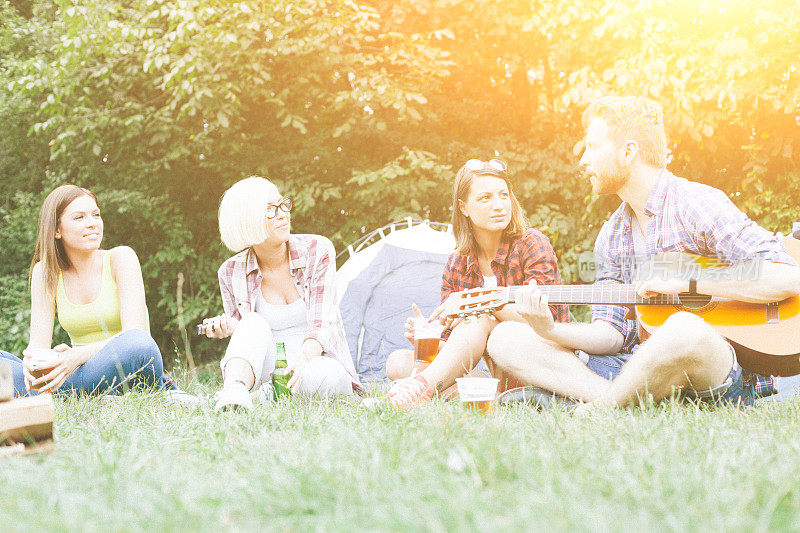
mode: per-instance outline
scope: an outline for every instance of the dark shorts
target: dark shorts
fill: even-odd
[[[682,394],[685,398],[697,400],[701,402],[717,405],[724,404],[729,404],[741,406],[748,406],[753,405],[755,397],[755,381],[749,372],[742,369],[735,357],[735,353],[731,347],[734,357],[734,364],[725,381],[719,386],[709,389],[698,391],[688,389]],[[623,366],[634,354],[620,354],[613,356],[600,356],[588,354],[580,350],[575,350],[576,356],[584,362],[591,371],[605,379],[614,380],[619,374]]]

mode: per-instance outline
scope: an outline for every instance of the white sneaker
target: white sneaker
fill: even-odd
[[[257,389],[253,395],[255,398],[255,402],[262,405],[266,405],[272,403],[273,399],[273,393],[271,384],[265,382]]]
[[[208,398],[203,398],[177,389],[164,391],[164,398],[167,403],[189,409],[202,408],[204,409],[210,407],[210,403]]]
[[[240,382],[233,382],[232,384],[224,386],[222,390],[218,391],[214,396],[215,400],[215,411],[218,412],[224,409],[233,409],[240,408],[248,410],[253,409],[253,402],[249,391],[245,385]]]

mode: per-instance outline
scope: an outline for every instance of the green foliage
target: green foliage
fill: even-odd
[[[576,281],[577,254],[591,248],[600,224],[616,206],[615,198],[594,199],[576,166],[582,145],[581,113],[592,99],[606,93],[641,94],[656,98],[665,108],[674,173],[722,188],[749,214],[772,230],[786,231],[799,214],[792,196],[800,176],[796,133],[800,124],[800,87],[796,48],[800,33],[800,7],[782,0],[715,2],[646,0],[641,2],[478,0],[466,3],[449,0],[313,0],[262,2],[251,0],[18,1],[0,1],[0,174],[3,302],[13,302],[0,325],[3,345],[21,346],[20,333],[9,326],[26,299],[23,281],[32,251],[32,226],[39,201],[55,186],[68,181],[92,188],[102,199],[108,237],[104,245],[129,244],[139,253],[145,272],[153,332],[166,352],[178,344],[177,274],[183,273],[183,322],[189,324],[221,310],[215,272],[227,253],[216,234],[216,209],[222,192],[240,178],[254,174],[269,176],[287,194],[295,196],[294,231],[329,235],[339,249],[367,231],[405,214],[447,221],[454,171],[468,158],[498,156],[508,161],[518,196],[533,225],[547,233],[559,254],[564,281]],[[200,344],[199,357],[212,356],[212,344]]]
[[[5,339],[0,349],[19,354],[26,345],[29,331],[30,309],[27,278],[27,268],[30,262],[30,255],[35,243],[37,227],[36,211],[39,200],[29,193],[18,193],[7,198],[5,203],[0,204],[0,247],[3,259],[0,263],[0,324],[0,338]]]
[[[3,311],[0,315],[0,335],[9,340],[0,349],[16,354],[20,354],[27,344],[27,338],[29,334],[30,304],[27,295],[27,284],[25,278],[15,275],[1,275],[0,280],[0,307]]]

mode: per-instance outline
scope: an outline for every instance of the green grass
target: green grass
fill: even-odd
[[[94,531],[188,530],[371,531],[568,530],[619,531],[632,529],[663,530],[759,531],[800,529],[800,406],[796,403],[773,403],[742,411],[727,408],[699,409],[692,405],[665,404],[646,408],[595,413],[580,419],[563,410],[538,413],[523,406],[499,409],[487,416],[465,411],[457,404],[435,401],[408,415],[388,410],[369,411],[344,402],[303,402],[291,399],[243,413],[188,412],[165,404],[159,395],[133,392],[111,406],[90,398],[58,399],[56,452],[43,456],[0,459],[0,530],[51,530]],[[196,392],[211,393],[213,383],[190,386]]]

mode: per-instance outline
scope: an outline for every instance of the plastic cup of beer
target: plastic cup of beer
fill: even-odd
[[[438,321],[430,322],[425,318],[414,318],[414,356],[417,361],[429,363],[434,359],[438,352],[440,338],[443,331],[443,325]]]
[[[487,378],[475,377],[456,378],[458,391],[461,403],[469,409],[489,414],[492,410],[492,406],[497,393],[499,379],[486,377]]]
[[[49,350],[43,350],[32,356],[31,367],[32,367],[31,374],[34,380],[38,379],[50,373],[57,364],[59,360],[59,356],[55,353]],[[41,383],[34,386],[32,386],[30,390],[38,390],[47,383]]]

